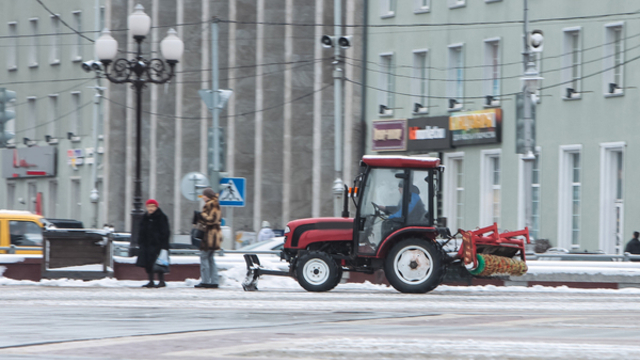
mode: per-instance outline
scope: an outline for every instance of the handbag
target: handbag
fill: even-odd
[[[153,272],[158,273],[169,273],[170,262],[169,261],[169,255],[167,250],[166,249],[162,249],[159,255],[154,264],[153,268]]]
[[[200,223],[195,223],[191,231],[191,242],[193,246],[199,247],[205,235],[206,226],[204,224]]]

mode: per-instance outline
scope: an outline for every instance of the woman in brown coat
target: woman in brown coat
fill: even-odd
[[[218,288],[218,274],[214,259],[214,252],[219,249],[222,242],[221,223],[221,212],[219,204],[218,196],[210,187],[203,191],[202,197],[205,203],[198,221],[206,227],[205,234],[200,246],[200,261],[201,283],[194,286],[197,288]]]

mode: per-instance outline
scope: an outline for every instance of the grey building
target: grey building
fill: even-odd
[[[212,0],[101,0],[106,25],[119,43],[119,57],[131,58],[135,43],[127,31],[127,17],[140,2],[152,20],[152,27],[143,47],[144,57],[161,57],[157,47],[169,28],[175,28],[185,45],[185,52],[176,69],[176,76],[166,85],[150,85],[143,92],[142,171],[143,198],[156,198],[169,217],[174,234],[187,234],[191,227],[191,213],[201,205],[184,199],[180,192],[180,181],[185,174],[194,171],[207,172],[207,130],[211,125],[211,115],[199,97],[198,90],[211,88],[211,18],[219,18],[220,88],[234,91],[221,118],[226,144],[224,158],[226,175],[247,178],[246,207],[224,210],[223,216],[232,221],[234,230],[258,230],[262,220],[268,220],[277,228],[283,228],[288,220],[313,216],[330,216],[333,212],[332,189],[334,178],[333,73],[333,51],[322,47],[319,40],[323,34],[333,34],[333,0],[251,0],[216,1]],[[129,230],[135,162],[135,106],[133,92],[128,86],[110,83],[103,79],[102,83],[106,88],[103,99],[104,122],[101,128],[104,155],[100,158],[101,189],[100,224],[107,222],[119,230]],[[58,145],[58,176],[39,179],[37,192],[43,192],[44,198],[71,199],[73,192],[70,176],[77,174],[86,198],[76,213],[66,206],[60,206],[55,216],[88,220],[89,194],[87,164],[74,171],[64,157],[72,145],[64,137]],[[344,149],[342,178],[347,182],[353,178],[362,150],[361,89],[351,81],[344,84]],[[363,1],[345,0],[343,6],[345,33],[354,36],[353,46],[342,53],[349,59],[361,59],[363,42],[357,40],[361,31]],[[32,34],[28,25],[31,17],[44,16],[42,7],[35,1],[20,9],[15,3],[3,4],[2,16],[16,18],[21,27],[15,34]],[[15,200],[23,196],[31,180],[4,180],[0,193],[7,194],[15,190]],[[80,69],[81,60],[64,62],[57,68],[68,67],[65,78],[92,79]],[[16,71],[7,70],[8,76],[36,76],[39,81],[48,79],[43,71],[32,75],[27,64]],[[346,77],[353,81],[360,81],[362,71],[351,63],[342,65]],[[82,42],[83,60],[92,59],[93,45],[89,40]],[[82,89],[83,101],[92,100],[92,91],[78,81],[74,89]],[[19,110],[15,129],[22,132],[28,114]],[[45,109],[30,118],[36,126],[46,122]],[[0,207],[26,208],[17,201],[0,200]],[[14,41],[32,43],[30,38],[7,38],[1,40],[8,46]],[[89,126],[90,106],[83,108],[83,126]],[[62,3],[44,1],[52,10],[62,12]],[[34,47],[44,61],[44,45],[37,42]],[[20,94],[36,90],[30,85],[15,89]],[[74,48],[64,43],[59,51],[65,56]],[[55,90],[63,87],[61,83],[43,83]],[[47,27],[39,28],[38,33],[56,32]],[[20,49],[20,58],[29,56],[28,49]],[[38,133],[38,144],[43,144],[44,134]],[[43,187],[57,181],[58,188]],[[69,7],[69,25],[74,10]],[[60,138],[69,130],[60,128]],[[64,7],[72,6],[72,2],[64,2]],[[16,142],[17,149],[25,146]],[[45,95],[55,92],[47,89]]]
[[[7,107],[16,113],[16,118],[7,123],[7,129],[16,133],[8,149],[2,149],[2,180],[0,184],[0,208],[17,209],[36,211],[37,206],[47,217],[80,219],[88,226],[100,226],[106,220],[102,176],[102,155],[105,145],[101,138],[97,141],[92,137],[94,117],[95,78],[81,69],[81,63],[93,58],[93,44],[88,40],[95,37],[95,30],[104,25],[104,1],[90,1],[72,0],[61,2],[43,2],[50,11],[35,1],[4,1],[0,6],[0,42],[3,54],[0,58],[0,86],[16,92],[16,100]],[[100,201],[91,203],[90,195],[95,186],[98,191]],[[92,169],[98,164],[96,182],[92,177]],[[70,30],[65,23],[77,31]]]
[[[444,185],[443,212],[452,228],[471,229],[497,222],[502,229],[524,228],[524,177],[522,156],[516,153],[516,94],[522,92],[523,1],[491,0],[401,1],[375,0],[369,8],[367,63],[359,63],[367,68],[366,118],[372,130],[366,133],[367,153],[439,154],[446,166]],[[634,117],[638,113],[637,88],[639,82],[637,36],[640,26],[635,16],[640,1],[614,2],[529,0],[530,29],[541,29],[544,34],[543,50],[535,55],[535,64],[543,79],[536,94],[539,101],[536,107],[536,158],[532,180],[533,238],[549,239],[553,245],[573,251],[601,251],[619,254],[633,231],[637,230],[640,208],[632,201],[640,191],[633,180],[637,175],[635,153],[639,145],[640,124]]]

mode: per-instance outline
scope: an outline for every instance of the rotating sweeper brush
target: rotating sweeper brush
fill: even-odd
[[[493,225],[483,228],[471,231],[459,230],[463,237],[463,243],[459,250],[458,255],[462,260],[465,266],[472,275],[483,277],[497,275],[506,275],[521,276],[527,272],[527,268],[525,256],[525,240],[517,237],[525,237],[526,243],[530,243],[529,233],[528,228],[516,231],[499,233],[496,222]]]

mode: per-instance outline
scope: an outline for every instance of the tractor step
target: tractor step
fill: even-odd
[[[258,290],[257,286],[258,280],[261,275],[289,276],[291,275],[289,271],[274,270],[266,269],[261,266],[257,254],[244,254],[245,264],[246,262],[247,271],[245,279],[242,284],[243,289],[246,291],[256,291]]]

